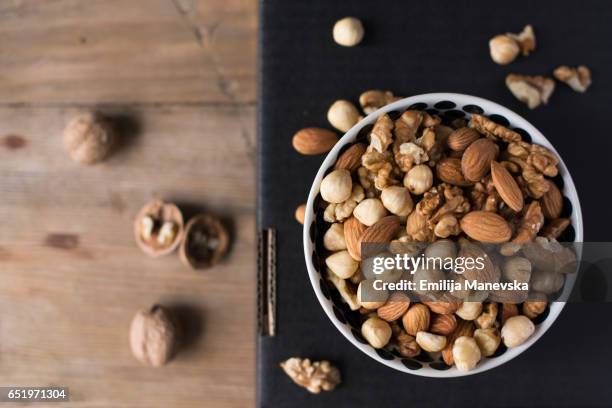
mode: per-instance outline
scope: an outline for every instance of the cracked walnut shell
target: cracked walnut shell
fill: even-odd
[[[175,204],[171,203],[167,203],[160,200],[155,200],[145,205],[140,211],[136,217],[134,224],[134,229],[135,239],[140,249],[148,255],[154,257],[166,255],[172,252],[179,246],[183,233],[183,217],[181,212]]]
[[[298,385],[305,388],[312,393],[318,394],[321,390],[328,391],[333,390],[341,381],[340,371],[326,360],[313,362],[309,359],[305,359],[293,357],[279,364],[284,372]]]
[[[191,219],[187,224],[185,228],[185,235],[180,250],[180,257],[183,263],[193,269],[204,269],[209,268],[217,264],[227,252],[230,241],[228,232],[221,222],[216,218],[207,214],[200,214]]]

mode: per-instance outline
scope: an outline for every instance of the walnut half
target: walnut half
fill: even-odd
[[[294,357],[280,363],[280,366],[289,377],[297,384],[305,388],[312,393],[318,393],[322,390],[327,391],[333,390],[341,381],[340,371],[325,360],[312,362],[307,358],[305,359]]]
[[[534,109],[542,104],[547,104],[550,97],[554,91],[555,87],[555,83],[552,79],[541,76],[532,76],[513,74],[509,74],[506,78],[506,84],[508,88],[517,99],[526,104],[530,109]]]
[[[581,65],[575,68],[572,68],[568,66],[560,66],[554,70],[553,75],[560,81],[565,83],[573,89],[578,92],[584,93],[591,84],[591,73],[588,67]]]

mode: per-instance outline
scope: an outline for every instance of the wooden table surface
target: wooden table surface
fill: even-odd
[[[0,2],[0,386],[68,386],[71,396],[70,407],[245,407],[254,405],[256,240],[255,209],[255,66],[257,27],[257,1],[251,0],[6,0]],[[141,206],[154,197],[176,201],[190,214],[202,209],[221,216],[232,229],[233,247],[227,259],[214,269],[196,273],[182,265],[176,253],[160,259],[147,258],[135,245],[132,234],[133,217]],[[128,327],[136,310],[159,301],[176,310],[189,335],[180,354],[168,366],[158,369],[143,366],[132,357],[128,343]],[[109,161],[89,167],[72,163],[63,148],[61,136],[66,120],[82,108],[97,108],[113,119],[121,134],[121,142]]]

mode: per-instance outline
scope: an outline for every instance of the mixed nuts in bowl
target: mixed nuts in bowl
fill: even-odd
[[[366,354],[384,364],[402,371],[429,377],[452,377],[481,372],[509,361],[533,344],[552,325],[564,306],[562,301],[548,302],[553,294],[569,294],[576,276],[570,268],[555,272],[540,267],[529,247],[531,242],[539,248],[557,248],[558,242],[582,242],[582,215],[574,184],[563,162],[547,139],[527,121],[508,109],[484,99],[461,94],[437,93],[410,97],[390,104],[370,114],[347,132],[329,153],[318,172],[309,195],[304,218],[304,247],[309,276],[317,297],[327,315],[344,336]],[[483,270],[417,269],[406,279],[443,283],[450,280],[484,282],[487,289],[470,290],[462,295],[450,292],[431,299],[429,294],[417,293],[418,301],[402,287],[392,284],[404,281],[406,273],[393,271],[381,280],[389,283],[386,289],[373,291],[373,281],[377,279],[366,266],[371,258],[365,251],[371,243],[386,245],[385,250],[392,254],[405,254],[416,248],[411,257],[429,257],[433,254],[471,255],[483,253]],[[489,289],[502,282],[522,282],[529,287],[521,298],[499,289]]]

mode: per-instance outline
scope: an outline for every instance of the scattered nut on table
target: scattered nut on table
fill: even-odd
[[[554,70],[553,75],[560,81],[565,83],[575,91],[583,93],[588,89],[591,84],[591,73],[589,68],[585,65],[581,65],[575,68],[563,65]]]
[[[354,104],[346,100],[338,100],[331,105],[328,111],[327,116],[329,123],[335,128],[344,133],[353,127],[362,117]]]
[[[180,257],[183,263],[193,269],[204,269],[209,268],[217,264],[225,255],[229,249],[230,239],[229,233],[221,221],[217,218],[209,214],[199,214],[190,219],[185,228],[184,238],[180,248]]]
[[[159,367],[166,364],[172,357],[175,351],[177,336],[177,327],[169,311],[165,307],[158,305],[154,305],[148,309],[139,311],[134,317],[131,324],[129,337],[131,349],[134,356],[141,362],[155,367]]]
[[[303,359],[297,357],[293,357],[279,364],[284,372],[298,385],[305,388],[312,393],[316,394],[322,391],[331,391],[341,383],[341,375],[339,370],[335,367],[331,365],[329,361],[312,361],[307,358]]]
[[[306,204],[302,203],[304,204],[301,204],[296,208],[294,216],[296,220],[298,223],[303,225],[304,223],[305,216]]]
[[[551,96],[555,89],[555,83],[552,79],[541,76],[531,76],[515,74],[509,74],[506,78],[506,84],[508,88],[516,98],[527,105],[530,109],[534,109],[542,104],[547,104]]]
[[[498,35],[492,38],[489,42],[490,54],[493,61],[501,65],[508,64],[515,60],[517,56],[521,53],[526,56],[535,49],[536,44],[535,35],[531,25],[526,25],[522,32],[517,34],[509,33]]]
[[[113,130],[109,124],[99,113],[93,112],[83,112],[71,119],[64,130],[63,139],[64,145],[70,156],[75,161],[84,164],[93,164],[104,160],[111,150],[113,146],[114,138]]]
[[[172,203],[167,203],[160,200],[154,200],[143,207],[135,218],[134,227],[135,240],[142,251],[151,256],[156,257],[169,254],[175,250],[179,245],[183,236],[183,215],[177,206]]]
[[[335,42],[340,45],[347,47],[351,47],[360,43],[364,36],[365,31],[362,22],[358,19],[354,17],[346,17],[336,22],[333,28],[333,37]]]

